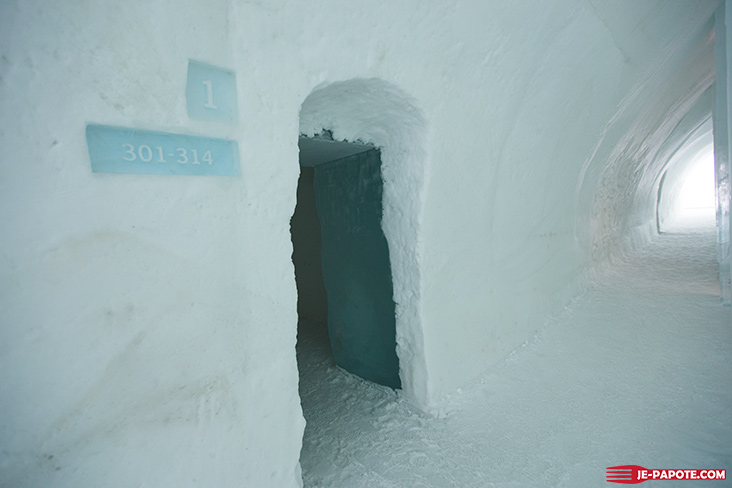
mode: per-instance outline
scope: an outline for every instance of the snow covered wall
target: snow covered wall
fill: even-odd
[[[717,0],[561,0],[541,3],[475,0],[387,2],[264,0],[55,2],[39,0],[5,1],[0,4],[0,230],[0,321],[0,486],[230,486],[287,487],[300,485],[298,459],[304,422],[299,405],[295,354],[297,303],[289,225],[295,207],[298,173],[298,135],[332,130],[335,138],[371,143],[381,148],[384,182],[384,227],[392,264],[400,372],[405,394],[425,410],[519,346],[581,289],[584,272],[653,233],[657,186],[665,162],[656,156],[699,125],[687,118],[714,79],[712,16]],[[85,136],[88,123],[234,140],[240,148],[241,175],[236,177],[92,174]],[[235,72],[239,122],[201,121],[186,115],[186,77],[190,59]],[[690,131],[673,131],[686,119]]]

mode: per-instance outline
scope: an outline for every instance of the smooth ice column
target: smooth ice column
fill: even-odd
[[[732,261],[730,257],[730,183],[729,160],[729,120],[728,93],[727,82],[728,78],[727,67],[727,48],[725,18],[725,6],[721,5],[715,14],[715,59],[716,81],[714,93],[713,112],[713,119],[715,166],[716,224],[717,244],[717,256],[720,267],[720,279],[721,299],[723,304],[730,305],[732,298]]]

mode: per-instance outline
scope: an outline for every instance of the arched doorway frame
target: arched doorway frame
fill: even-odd
[[[300,114],[300,134],[312,137],[326,129],[332,133],[334,140],[360,142],[373,145],[381,150],[383,186],[383,209],[382,228],[388,243],[391,264],[396,318],[396,338],[402,388],[406,397],[418,407],[427,408],[429,397],[421,315],[421,258],[420,219],[425,181],[426,147],[426,119],[413,98],[395,85],[377,78],[357,78],[317,86],[302,102]]]

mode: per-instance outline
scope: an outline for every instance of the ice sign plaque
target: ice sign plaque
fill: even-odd
[[[100,125],[88,125],[86,129],[87,143],[93,172],[132,174],[191,175],[235,176],[240,175],[238,146],[235,141],[116,127]]]
[[[186,94],[188,116],[195,119],[219,121],[234,124],[238,118],[235,74],[231,71],[190,60],[189,61]]]

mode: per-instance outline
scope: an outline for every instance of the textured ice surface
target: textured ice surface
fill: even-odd
[[[307,423],[301,460],[306,488],[527,487],[592,487],[605,485],[605,467],[634,463],[648,467],[709,468],[732,469],[732,332],[729,309],[719,304],[713,223],[707,219],[704,233],[663,235],[642,251],[625,257],[613,267],[600,271],[586,292],[543,328],[539,335],[477,381],[445,402],[437,419],[422,415],[391,390],[370,384],[337,369],[328,355],[327,339],[317,325],[304,326],[299,339],[300,389]],[[724,483],[706,482],[705,486],[720,486]]]
[[[0,1],[0,88],[2,323],[0,330],[0,466],[3,485],[68,487],[191,486],[275,488],[298,486],[301,422],[295,358],[296,304],[289,227],[297,193],[297,134],[333,126],[336,138],[369,140],[382,148],[385,182],[384,228],[392,254],[399,349],[405,393],[423,405],[469,381],[533,335],[547,314],[561,309],[574,294],[592,241],[604,246],[625,237],[635,185],[648,159],[712,76],[709,17],[720,2],[655,0],[522,2],[474,0],[423,1],[251,0],[93,2],[33,0]],[[89,122],[236,140],[241,148],[242,178],[176,178],[90,174],[83,129]],[[184,95],[190,58],[236,71],[239,125],[190,120]]]

